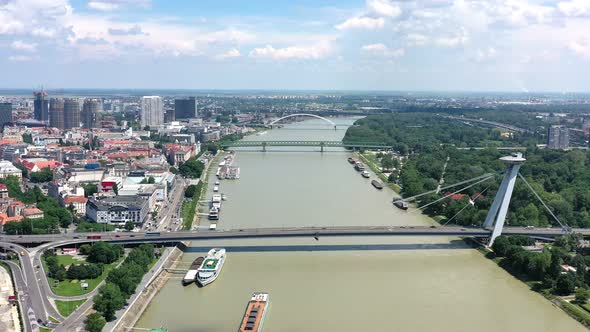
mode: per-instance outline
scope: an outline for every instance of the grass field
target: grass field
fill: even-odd
[[[54,293],[61,296],[76,296],[86,294],[93,290],[107,277],[108,273],[118,265],[125,257],[121,257],[119,260],[111,264],[105,266],[103,273],[98,278],[85,280],[88,284],[88,289],[84,290],[80,285],[79,280],[71,280],[67,279],[56,284],[54,279],[48,276],[48,281]],[[70,255],[58,255],[58,261],[61,264],[68,265],[74,263],[82,263],[82,261],[74,260]],[[44,258],[43,261],[45,272],[47,269]]]
[[[39,327],[39,331],[42,332],[49,332],[53,330],[48,328],[43,327]]]
[[[86,301],[86,299],[83,300],[67,301],[56,300],[55,302],[58,310],[63,317],[67,317]]]

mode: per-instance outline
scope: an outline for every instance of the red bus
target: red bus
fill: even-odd
[[[101,235],[95,234],[91,234],[93,235],[87,235],[87,239],[101,239]]]

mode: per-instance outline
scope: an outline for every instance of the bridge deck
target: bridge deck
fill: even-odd
[[[221,143],[221,147],[270,147],[274,146],[285,147],[299,147],[303,146],[308,147],[310,146],[315,147],[339,147],[362,148],[391,149],[391,146],[383,143],[371,143],[369,142],[365,143],[334,141],[253,141],[241,140],[241,141]]]
[[[1,236],[0,241],[16,243],[38,243],[53,242],[57,245],[101,241],[128,243],[157,242],[175,242],[193,240],[205,240],[253,238],[291,237],[360,236],[451,236],[474,237],[487,237],[492,233],[488,229],[453,226],[449,227],[403,226],[351,226],[349,227],[313,227],[242,229],[210,231],[161,232],[159,236],[149,235],[142,233],[101,233],[101,239],[87,239],[84,234],[59,234],[20,236]],[[541,228],[533,229],[521,227],[504,227],[503,235],[526,235],[539,238],[554,238],[565,234],[563,230],[558,228]],[[590,229],[575,229],[572,231],[586,235],[590,235]]]

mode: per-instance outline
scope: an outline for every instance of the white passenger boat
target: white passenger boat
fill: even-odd
[[[199,285],[205,286],[211,283],[217,279],[220,273],[225,261],[226,257],[226,250],[223,248],[214,248],[209,251],[207,256],[201,266],[198,270],[196,279]]]

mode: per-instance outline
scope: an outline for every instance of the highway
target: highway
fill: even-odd
[[[342,227],[302,227],[280,228],[251,228],[208,231],[142,232],[128,232],[102,233],[100,239],[87,239],[85,234],[74,233],[20,236],[1,236],[0,241],[13,243],[26,244],[51,243],[51,247],[68,244],[104,241],[119,243],[144,243],[175,242],[193,240],[206,240],[244,238],[290,237],[341,236],[371,236],[375,235],[388,236],[451,236],[484,237],[489,236],[492,231],[478,227],[447,226],[443,227],[411,226],[346,226]],[[555,238],[566,233],[560,228],[504,227],[502,235],[525,235],[535,237]],[[572,231],[586,235],[590,235],[590,229],[572,229]]]

